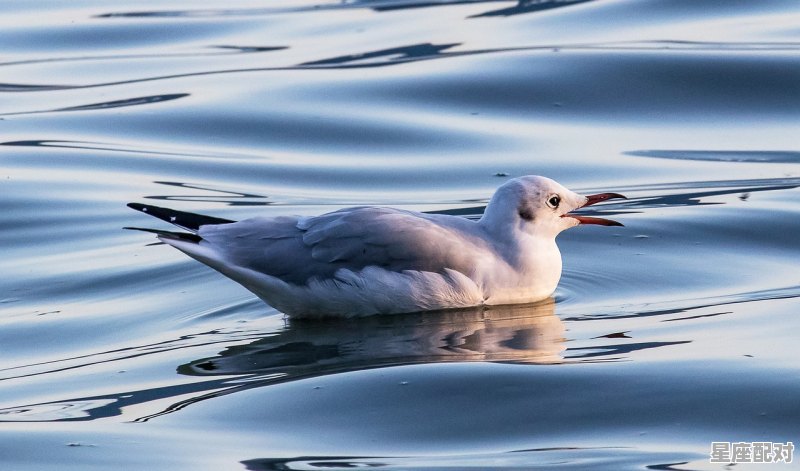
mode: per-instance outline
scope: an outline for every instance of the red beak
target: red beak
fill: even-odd
[[[602,194],[588,195],[587,197],[588,201],[582,207],[593,205],[607,200],[614,199],[627,199],[625,196],[617,193],[600,193]]]
[[[582,224],[588,224],[608,226],[624,226],[620,222],[602,218],[585,216],[580,216],[571,214],[567,214],[564,216],[573,218],[577,220]],[[587,196],[587,202],[581,207],[585,207],[611,199],[627,199],[625,196],[617,193],[601,193]]]

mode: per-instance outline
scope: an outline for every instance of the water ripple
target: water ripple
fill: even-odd
[[[575,446],[555,447],[528,449],[494,453],[476,453],[451,455],[421,456],[301,456],[287,458],[258,458],[241,461],[248,471],[306,470],[311,469],[340,470],[348,470],[356,468],[375,468],[388,471],[413,470],[428,471],[447,471],[455,469],[479,469],[489,471],[510,471],[528,469],[553,469],[566,470],[607,469],[625,470],[632,469],[677,470],[674,466],[687,464],[687,460],[706,457],[697,453],[658,452],[638,449],[634,450],[623,447],[581,447]]]
[[[792,299],[800,297],[800,285],[777,288],[720,295],[704,298],[694,298],[690,299],[666,301],[658,303],[649,303],[642,305],[627,305],[603,308],[599,308],[590,313],[586,313],[576,316],[568,314],[569,310],[565,310],[564,321],[589,321],[599,319],[617,319],[670,316],[676,314],[685,314],[697,310],[708,308],[771,300]],[[689,320],[699,318],[699,316],[685,316],[676,318],[663,319],[662,322]],[[714,316],[726,313],[713,313]]]
[[[62,112],[102,110],[108,109],[137,106],[170,101],[190,96],[188,93],[178,93],[176,94],[168,94],[139,97],[82,105],[46,110],[28,111],[24,111],[8,113],[0,113],[0,116],[15,116],[41,113]],[[9,145],[7,142],[2,144]]]
[[[355,9],[370,9],[377,12],[388,12],[411,9],[490,3],[507,3],[507,0],[349,0],[333,3],[314,3],[310,5],[263,8],[213,9],[175,10],[119,12],[99,14],[96,18],[200,18],[238,16],[255,16],[332,10]],[[493,10],[479,16],[502,16],[548,10],[586,2],[592,0],[519,0],[515,7]]]
[[[18,92],[80,89],[115,86],[194,77],[262,72],[276,72],[298,70],[358,69],[391,66],[431,60],[473,56],[518,54],[523,53],[564,52],[583,53],[583,67],[592,66],[587,60],[593,51],[618,54],[607,56],[605,60],[613,60],[621,65],[640,58],[630,54],[647,52],[655,54],[664,62],[662,67],[648,59],[652,74],[658,75],[664,73],[660,68],[672,68],[682,61],[686,73],[693,73],[692,81],[697,85],[714,76],[740,74],[741,78],[727,81],[727,86],[735,89],[746,85],[753,87],[753,83],[765,85],[782,85],[763,90],[758,93],[765,99],[776,93],[783,97],[783,84],[796,79],[794,71],[783,66],[773,67],[759,56],[752,59],[761,65],[761,70],[728,69],[727,64],[718,64],[718,72],[708,67],[692,71],[695,56],[681,53],[704,51],[710,54],[710,59],[726,52],[755,52],[768,51],[783,52],[787,57],[777,62],[793,62],[796,54],[800,49],[800,43],[775,42],[741,43],[682,42],[660,41],[626,41],[611,43],[559,43],[543,45],[466,49],[448,52],[462,43],[418,43],[383,49],[365,51],[358,53],[317,59],[296,64],[287,64],[283,66],[227,68],[150,76],[124,80],[77,84],[77,85],[0,83],[0,92]],[[600,68],[593,67],[596,74],[620,73],[618,67],[610,68],[606,65]],[[724,92],[724,89],[714,88],[709,85],[707,92]],[[98,56],[97,61],[114,57]],[[266,48],[266,50],[278,50],[285,47]]]
[[[800,10],[796,1],[728,2],[652,2],[561,0],[282,0],[199,5],[168,0],[148,5],[84,0],[0,2],[0,87],[3,137],[0,147],[0,269],[1,421],[3,463],[21,471],[64,467],[194,468],[311,469],[379,466],[388,469],[496,468],[706,469],[709,440],[795,440],[798,419],[797,317],[800,202],[796,133],[800,106]],[[507,177],[545,174],[582,193],[621,192],[631,199],[589,208],[626,224],[624,228],[582,227],[559,235],[565,270],[555,300],[541,305],[319,323],[290,322],[239,286],[166,246],[151,247],[152,237],[121,230],[142,222],[124,203],[148,200],[232,220],[258,215],[317,214],[350,205],[375,204],[479,218],[490,195]]]
[[[51,64],[65,62],[94,62],[111,61],[116,62],[124,60],[157,59],[162,60],[172,58],[189,58],[222,56],[238,54],[247,54],[285,50],[288,46],[254,46],[232,45],[211,45],[205,47],[213,50],[184,53],[166,53],[162,52],[149,54],[122,54],[100,55],[88,55],[69,57],[60,57],[42,58],[14,61],[0,62],[0,67],[42,64]],[[36,86],[24,85],[23,87],[31,87],[29,91],[36,91]],[[25,91],[11,89],[7,90],[0,89],[0,91]]]
[[[681,160],[690,160],[720,162],[767,163],[800,163],[800,152],[792,151],[740,151],[710,150],[706,151],[692,150],[643,150],[627,152],[628,155],[637,156]]]

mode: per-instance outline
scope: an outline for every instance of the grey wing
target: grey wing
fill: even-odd
[[[289,282],[297,283],[305,281],[320,267],[316,267],[309,248],[302,241],[303,230],[297,227],[299,217],[287,216],[279,217],[257,217],[229,224],[200,226],[198,233],[202,240],[199,244],[209,246],[228,264],[247,268],[279,278]]]
[[[346,209],[311,218],[292,217],[256,218],[218,226],[203,226],[198,234],[208,243],[213,245],[229,262],[268,274],[296,284],[304,284],[311,278],[330,278],[340,268],[358,270],[367,266],[377,266],[396,271],[409,270],[440,271],[446,267],[468,274],[474,261],[470,254],[477,248],[464,245],[478,245],[474,239],[452,227],[440,224],[420,214],[386,208],[363,207]]]
[[[351,209],[301,221],[299,226],[305,230],[303,240],[312,250],[312,257],[317,261],[334,264],[345,263],[359,268],[370,265],[380,266],[393,270],[416,270],[439,271],[446,267],[455,269],[464,268],[466,257],[460,256],[463,252],[458,245],[470,239],[467,235],[449,226],[438,223],[422,214],[388,208],[365,207]]]

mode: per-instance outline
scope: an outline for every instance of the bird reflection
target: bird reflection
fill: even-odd
[[[247,345],[229,347],[217,356],[198,360],[181,366],[178,370],[182,374],[203,376],[212,375],[281,374],[280,383],[298,376],[304,377],[393,365],[461,361],[477,361],[539,363],[559,363],[564,349],[564,324],[555,314],[555,302],[549,299],[535,304],[491,307],[397,316],[376,316],[354,320],[340,319],[314,322],[291,320],[283,330]]]
[[[142,422],[180,410],[195,403],[240,391],[303,379],[353,371],[411,364],[476,361],[549,364],[562,362],[565,352],[563,323],[555,314],[555,302],[549,299],[535,304],[492,307],[352,319],[304,321],[291,320],[281,329],[248,344],[229,347],[215,356],[196,360],[178,367],[179,374],[205,377],[205,380],[79,398],[0,409],[0,421],[74,421],[91,420],[122,415],[124,409],[164,400],[173,401],[168,407],[133,420]]]
[[[160,412],[136,419],[142,422],[177,411],[197,402],[245,390],[307,378],[353,371],[412,364],[477,361],[541,364],[559,363],[563,360],[565,326],[555,314],[555,301],[548,299],[534,304],[484,307],[456,310],[352,319],[306,320],[288,320],[285,328],[246,345],[228,347],[216,356],[197,360],[178,367],[178,372],[184,375],[222,377],[194,384],[207,384],[195,396],[175,403]]]

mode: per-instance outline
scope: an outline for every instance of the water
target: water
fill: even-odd
[[[0,3],[0,212],[0,461],[3,469],[351,469],[728,469],[707,461],[711,441],[800,441],[800,381],[798,332],[800,188],[800,8],[795,1],[345,1],[118,2],[23,1]],[[120,229],[153,223],[124,205],[133,200],[236,219],[256,214],[315,214],[359,203],[474,215],[507,177],[545,174],[580,192],[618,191],[630,197],[597,210],[626,224],[624,228],[584,227],[561,234],[564,274],[553,299],[535,305],[327,322],[290,322],[230,281],[144,234]],[[790,469],[792,465],[770,464],[764,469]]]

